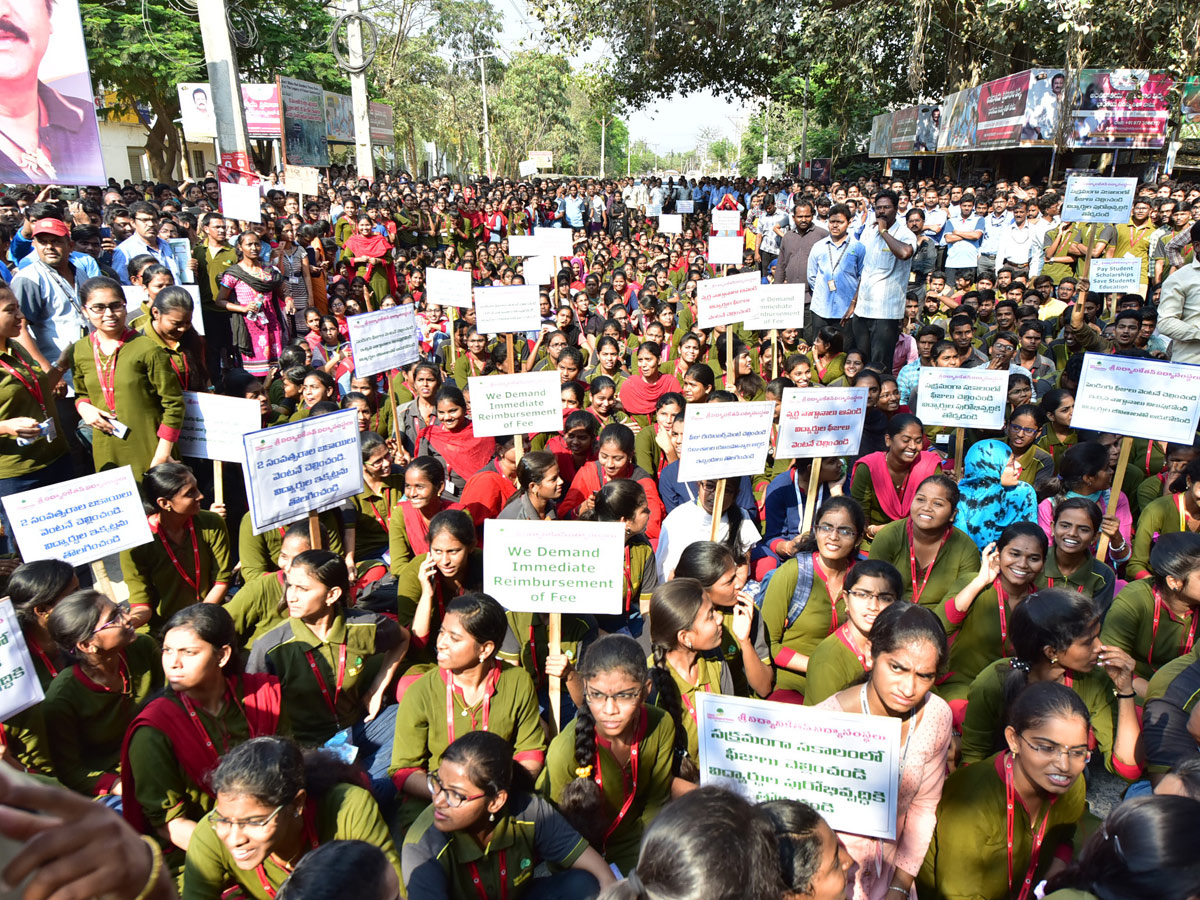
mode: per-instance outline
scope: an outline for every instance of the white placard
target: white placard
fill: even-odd
[[[181,273],[182,283],[191,285],[195,280],[190,265],[192,259],[191,252],[191,242],[186,238],[173,238],[166,241],[170,247],[176,263]]]
[[[735,232],[741,228],[741,215],[739,211],[735,210],[714,210],[712,214],[712,223],[714,230],[719,232],[726,231]]]
[[[862,436],[868,393],[867,388],[785,388],[782,396],[779,431],[775,455],[777,459],[853,456],[857,454]]]
[[[525,177],[536,174],[538,170],[537,162],[532,160],[519,161],[519,173],[521,177]]]
[[[128,321],[142,314],[142,305],[146,304],[148,309],[148,294],[141,285],[122,285],[122,290],[126,304],[126,316]]]
[[[152,540],[138,488],[129,465],[57,484],[5,496],[1,500],[13,529],[13,536],[25,562],[47,559],[59,559],[78,566],[148,543]]]
[[[6,721],[11,717],[41,702],[45,697],[25,638],[11,601],[6,597],[0,600],[0,721]]]
[[[703,328],[743,321],[756,314],[761,280],[759,272],[748,272],[724,277],[700,280],[696,286],[696,300],[698,324]]]
[[[192,329],[198,334],[205,335],[206,333],[201,307],[201,302],[198,284],[185,284],[179,286],[187,291],[193,302],[193,311],[191,323]]]
[[[554,259],[549,256],[529,256],[523,261],[522,272],[526,285],[553,286],[555,273],[554,268]]]
[[[312,511],[322,511],[336,506],[363,491],[363,476],[357,410],[347,409],[323,416],[311,417],[250,433],[243,437],[243,471],[254,531],[258,534],[272,526],[290,523]]]
[[[347,317],[355,374],[359,377],[367,377],[417,361],[420,357],[420,348],[415,319],[415,308],[411,303]]]
[[[257,400],[226,396],[215,394],[185,391],[183,395],[185,410],[178,446],[180,456],[240,463],[243,459],[243,435],[262,429],[261,406]]]
[[[763,472],[770,443],[775,407],[774,401],[699,404],[688,411],[685,421],[678,476],[680,483],[758,474]]]
[[[1192,445],[1200,415],[1200,366],[1145,359],[1134,359],[1104,354],[1086,353],[1071,421],[1071,427],[1176,443]]]
[[[1072,223],[1097,223],[1120,224],[1129,222],[1138,182],[1138,178],[1108,178],[1093,176],[1068,176],[1061,214],[1061,221]]]
[[[559,228],[547,227],[535,227],[534,232],[536,237],[540,238],[543,242],[537,253],[560,257],[567,257],[573,255],[574,250],[573,237],[573,230],[568,227]]]
[[[538,285],[513,285],[473,289],[478,331],[488,334],[537,331],[542,327]]]
[[[690,214],[694,213],[694,200],[677,200],[675,207],[678,214]]]
[[[480,437],[536,432],[556,432],[561,430],[563,421],[561,394],[561,381],[556,369],[544,372],[508,374],[472,377],[468,379],[471,402],[471,415],[474,434]]]
[[[996,430],[1002,429],[1004,425],[1009,373],[1007,369],[995,370],[982,367],[966,368],[948,368],[922,367],[919,372],[917,416],[925,426],[944,426]]]
[[[469,308],[473,305],[471,272],[430,267],[425,269],[425,277],[427,302],[446,307]]]
[[[712,265],[741,265],[743,256],[744,242],[743,237],[736,235],[718,235],[709,237],[708,241],[709,247],[708,262]]]
[[[283,170],[286,190],[302,195],[315,196],[319,191],[319,170],[315,167],[286,165]]]
[[[644,209],[646,217],[658,217],[662,215],[662,204],[647,204]]]
[[[1099,293],[1120,293],[1132,291],[1136,292],[1141,287],[1142,267],[1143,263],[1141,259],[1120,257],[1121,258],[1096,258],[1091,261],[1088,274],[1089,282],[1089,290]]]
[[[802,328],[804,324],[804,306],[805,284],[777,284],[759,284],[757,307],[756,312],[744,320],[746,327],[753,330],[761,330],[795,328]]]
[[[816,809],[834,830],[890,840],[895,838],[900,767],[900,719],[888,716],[863,715],[704,692],[697,692],[700,784],[727,785],[732,782],[755,803],[779,798],[803,801]]]
[[[484,590],[507,609],[522,612],[616,615],[623,611],[622,582],[625,527],[619,523],[486,519],[484,526]]]
[[[537,235],[512,234],[508,236],[508,245],[510,256],[530,256],[542,253],[545,242]]]
[[[226,182],[219,182],[220,210],[223,216],[245,222],[261,223],[261,192],[258,184],[248,185]]]
[[[678,234],[682,233],[682,215],[678,214],[664,214],[659,216],[659,221],[658,228],[661,233],[670,234]]]

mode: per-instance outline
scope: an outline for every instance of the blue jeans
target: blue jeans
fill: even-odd
[[[359,751],[356,762],[369,773],[372,784],[372,792],[381,805],[393,801],[396,795],[395,786],[388,775],[396,726],[397,704],[393,704],[382,709],[375,719],[369,722],[361,720],[352,727],[352,738]]]
[[[76,477],[76,472],[69,453],[65,454],[44,468],[25,475],[0,479],[0,497],[9,497],[16,493],[63,482]],[[1,503],[0,505],[0,520],[3,524],[4,535],[0,537],[0,554],[13,554],[17,552],[16,543],[12,533],[12,525]]]

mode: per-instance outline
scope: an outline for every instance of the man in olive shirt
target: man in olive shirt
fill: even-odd
[[[793,211],[793,230],[784,234],[781,240],[779,255],[775,266],[774,283],[800,284],[804,285],[806,305],[811,301],[812,291],[808,284],[808,263],[811,250],[819,242],[830,235],[825,228],[817,227],[813,222],[815,210],[812,202],[806,199],[796,201]]]
[[[237,262],[237,251],[227,243],[227,226],[222,214],[213,212],[206,214],[200,223],[205,240],[193,250],[194,274],[199,290],[201,305],[200,311],[205,329],[206,343],[206,364],[214,385],[219,389],[222,383],[222,370],[236,366],[233,356],[229,314],[216,306],[215,301],[220,288],[220,279],[227,268]]]

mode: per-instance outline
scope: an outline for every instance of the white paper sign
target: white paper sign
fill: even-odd
[[[246,185],[221,181],[219,185],[220,208],[223,216],[247,222],[256,223],[261,223],[261,193],[258,184]]]
[[[735,210],[714,210],[712,214],[712,224],[714,229],[719,232],[725,231],[736,232],[741,226],[741,215],[739,211]]]
[[[804,304],[805,284],[772,284],[759,284],[757,307],[756,312],[744,320],[746,327],[755,330],[801,328],[804,324]]]
[[[537,253],[560,257],[570,256],[574,253],[573,232],[571,228],[534,227],[535,236],[544,241]]]
[[[185,284],[180,286],[187,291],[193,302],[193,311],[191,323],[192,329],[197,333],[204,336],[206,332],[201,309],[201,301],[199,291],[199,285],[195,284]]]
[[[777,799],[797,799],[815,808],[834,830],[890,840],[895,838],[900,767],[900,720],[894,717],[855,714],[698,691],[698,719],[700,784],[735,785],[755,802]]]
[[[520,612],[563,613],[614,615],[622,611],[624,528],[620,523],[487,519],[484,525],[484,592],[492,596],[507,609]]]
[[[360,377],[368,377],[419,360],[420,350],[415,319],[415,308],[411,303],[347,317],[355,372]]]
[[[192,284],[195,280],[190,266],[191,260],[191,242],[186,238],[173,238],[167,240],[177,265],[180,271],[183,284]]]
[[[740,265],[743,257],[744,242],[743,237],[736,235],[720,235],[712,236],[708,239],[709,245],[708,262],[712,265]]]
[[[657,217],[662,215],[662,204],[647,204],[645,207],[645,215],[648,217]]]
[[[529,235],[513,234],[508,237],[509,254],[513,256],[531,256],[541,253],[545,243],[538,235]]]
[[[703,328],[743,321],[756,314],[761,280],[759,272],[751,272],[719,278],[704,279],[696,283],[696,299],[698,324]]]
[[[1136,292],[1141,287],[1142,260],[1137,258],[1125,258],[1098,258],[1091,261],[1088,273],[1091,291],[1099,293],[1120,293],[1132,291]]]
[[[549,256],[530,256],[524,260],[522,269],[525,285],[550,286],[554,285],[554,259]]]
[[[486,288],[474,288],[474,296],[478,331],[489,334],[538,331],[541,326],[539,291],[538,285],[512,285]]]
[[[1192,444],[1200,416],[1200,366],[1090,353],[1086,353],[1071,422],[1072,427],[1169,442]]]
[[[521,177],[525,177],[536,174],[538,169],[537,162],[532,160],[519,161],[519,173]]]
[[[44,696],[29,649],[11,600],[6,597],[0,600],[0,721],[6,721],[11,717],[41,702]]]
[[[666,234],[677,234],[682,233],[682,215],[676,214],[664,214],[659,216],[659,231]]]
[[[1138,178],[1108,178],[1092,176],[1073,176],[1068,178],[1061,214],[1061,221],[1073,223],[1104,223],[1115,224],[1128,223],[1138,183]]]
[[[319,191],[319,172],[317,167],[285,165],[284,170],[284,176],[286,189],[301,195],[315,196]]]
[[[950,368],[922,367],[919,372],[917,416],[925,426],[943,426],[997,430],[1004,427],[1009,373],[1007,369],[995,370],[979,367],[962,369]]]
[[[13,535],[25,562],[47,559],[57,559],[80,565],[148,543],[152,540],[138,487],[129,465],[93,475],[2,497],[4,508],[13,527]]]
[[[357,410],[348,409],[318,417],[312,417],[247,434],[243,438],[243,471],[254,531],[258,534],[272,526],[290,523],[310,512],[330,509],[363,491],[363,477]]]
[[[446,307],[469,308],[473,305],[471,272],[430,267],[425,269],[425,278],[427,297],[427,302]]]
[[[868,395],[867,388],[784,388],[780,414],[780,426],[775,454],[776,458],[807,458],[849,456],[857,454],[862,434]]]
[[[544,372],[507,374],[472,377],[468,379],[471,402],[471,414],[474,434],[479,437],[535,432],[556,432],[561,430],[563,421],[561,394],[561,381],[556,369]]]
[[[694,213],[694,200],[677,200],[675,207],[678,214],[689,214]]]
[[[243,461],[243,435],[262,429],[261,407],[257,400],[204,393],[184,391],[185,412],[178,447],[181,456],[239,463]]]
[[[759,474],[763,471],[770,443],[775,407],[774,401],[723,403],[697,405],[689,410],[685,419],[678,477],[680,482],[687,482]]]

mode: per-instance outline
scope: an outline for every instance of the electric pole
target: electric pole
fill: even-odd
[[[345,11],[349,17],[347,21],[347,37],[355,137],[356,159],[358,176],[373,182],[375,175],[370,131],[369,102],[366,83],[361,12],[360,0],[345,0]]]
[[[219,157],[222,165],[247,172],[255,171],[251,161],[236,56],[228,27],[225,0],[197,0],[199,22],[207,66],[216,124]]]

